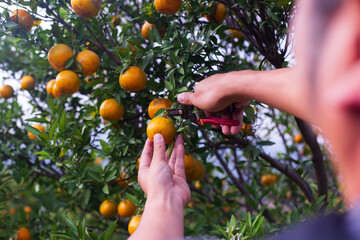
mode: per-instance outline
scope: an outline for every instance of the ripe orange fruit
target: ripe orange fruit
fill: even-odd
[[[205,16],[209,22],[213,22],[214,20],[217,24],[221,24],[224,20],[226,16],[226,8],[224,4],[217,2],[216,3],[216,8],[212,14],[213,15],[205,15]],[[211,5],[210,6],[211,8]]]
[[[166,0],[155,0],[154,3],[155,7],[160,13],[168,15],[174,14],[180,10],[182,4],[182,0],[174,0],[170,1]]]
[[[64,70],[59,73],[56,78],[55,85],[61,93],[62,94],[73,94],[79,90],[80,89],[81,81],[78,75],[74,72],[70,70]]]
[[[81,52],[76,56],[76,60],[81,67],[81,70],[80,70],[83,74],[85,76],[89,76],[96,72],[99,68],[100,64],[100,60],[97,54],[94,52],[90,50],[85,50]]]
[[[32,76],[26,75],[24,76],[20,79],[21,88],[25,90],[30,90],[34,89],[35,85],[35,80]]]
[[[154,24],[152,24],[146,21],[142,26],[141,33],[144,39],[149,39],[149,27],[150,29],[150,33],[152,33],[153,29],[154,28],[159,31],[160,37],[163,38],[165,37],[166,29],[164,26],[160,26],[159,28]]]
[[[95,16],[96,15],[97,15],[101,8],[102,2],[101,0],[71,0],[71,4],[72,8],[76,14],[83,18],[90,18]]]
[[[37,125],[33,125],[31,126],[39,130],[40,131],[45,132],[45,128],[39,124],[35,124]],[[28,137],[31,139],[37,139],[36,136],[29,132],[28,133]]]
[[[32,208],[29,206],[25,206],[24,208],[24,212],[27,213],[31,213],[32,212]]]
[[[292,195],[291,191],[290,190],[286,192],[286,199],[289,200],[291,199]]]
[[[63,94],[60,90],[61,89],[57,88],[56,84],[54,83],[52,90],[52,96],[56,98],[60,98]]]
[[[111,27],[114,28],[120,24],[120,15],[116,15],[112,17],[111,23]]]
[[[103,161],[103,159],[99,157],[97,159],[96,157],[95,164],[100,165],[101,165],[101,164]]]
[[[252,135],[253,133],[251,129],[252,129],[252,125],[248,123],[243,123],[241,130],[242,133],[248,135]]]
[[[191,155],[185,155],[184,160],[185,174],[187,175],[193,172],[195,168],[195,163],[196,159]]]
[[[132,218],[129,223],[128,227],[128,231],[130,235],[134,233],[137,228],[139,224],[141,219],[141,215],[137,215],[133,217]]]
[[[55,79],[50,80],[47,84],[46,87],[46,89],[47,93],[51,96],[55,96],[53,94],[53,88],[55,83]]]
[[[243,37],[243,35],[240,31],[233,29],[229,29],[228,31],[231,37],[231,38],[235,38],[239,39]]]
[[[124,168],[122,168],[121,172],[119,177],[115,179],[118,181],[117,184],[122,187],[124,188],[127,187],[128,183],[127,184],[127,180],[121,181],[118,180],[126,179],[128,177],[126,173],[124,172]]]
[[[99,210],[101,214],[102,215],[106,217],[110,218],[115,216],[117,212],[117,204],[112,200],[106,200],[101,203]]]
[[[16,209],[14,208],[10,208],[9,211],[9,213],[13,215],[16,214]]]
[[[19,27],[26,26],[28,27],[24,28],[24,32],[26,33],[30,31],[33,25],[33,19],[31,15],[26,11],[21,9],[17,10],[16,10],[11,13],[10,14],[10,20],[18,24]]]
[[[14,92],[13,88],[11,86],[7,85],[4,85],[0,87],[0,96],[6,99],[7,99],[13,96]]]
[[[186,180],[190,181],[194,181],[201,180],[203,177],[205,173],[205,167],[203,163],[199,160],[194,158],[194,168],[192,172],[188,174],[186,174]]]
[[[103,102],[102,103],[100,107],[100,116],[104,119],[108,121],[117,121],[122,119],[123,117],[124,112],[124,108],[122,103],[119,104],[113,97],[112,99],[108,99]]]
[[[173,122],[169,119],[162,117],[156,117],[151,120],[147,126],[147,135],[150,140],[153,141],[154,135],[158,133],[162,135],[164,139],[166,144],[171,142],[174,138],[176,133],[176,130]]]
[[[152,24],[146,21],[142,26],[141,33],[144,39],[149,39],[149,27],[151,32],[152,32],[152,29],[157,27],[156,26],[155,24]]]
[[[278,178],[278,176],[273,174],[266,174],[261,177],[261,181],[262,185],[267,186],[269,186],[277,182]]]
[[[21,227],[21,229],[20,227],[17,233],[17,240],[31,240],[31,233],[29,229],[25,227]]]
[[[141,157],[140,156],[137,160],[136,164],[136,168],[139,169],[139,166]]]
[[[130,46],[132,52],[134,52],[136,49],[134,46],[128,43],[127,42],[127,46]]]
[[[174,103],[170,100],[165,98],[158,98],[151,101],[148,107],[148,114],[151,119],[154,117],[158,110],[162,109],[162,108],[166,109],[170,109],[173,104]]]
[[[62,71],[65,70],[66,63],[70,58],[74,57],[73,52],[71,48],[64,44],[57,44],[50,48],[50,49],[48,53],[48,60],[50,64],[54,69],[58,71]]]
[[[123,218],[130,217],[136,212],[136,208],[135,204],[134,204],[129,200],[124,200],[119,203],[117,210],[120,217],[125,217]]]
[[[131,66],[126,70],[119,76],[119,80],[120,86],[124,89],[128,91],[133,92],[141,91],[145,86],[147,81],[147,77],[144,71],[138,67],[135,66]]]
[[[295,135],[293,139],[294,142],[297,143],[301,143],[303,141],[303,137],[301,133],[298,133],[300,134]]]
[[[196,181],[194,185],[196,187],[194,188],[201,189],[202,188],[202,184],[198,181]]]

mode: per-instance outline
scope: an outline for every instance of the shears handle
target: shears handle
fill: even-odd
[[[199,124],[202,125],[204,125],[208,123],[211,124],[221,125],[234,126],[239,126],[240,124],[240,122],[236,120],[227,119],[216,117],[204,117],[206,118],[197,119]]]

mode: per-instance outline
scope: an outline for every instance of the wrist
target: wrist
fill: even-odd
[[[242,102],[250,100],[252,100],[251,94],[251,90],[254,86],[252,85],[256,84],[256,81],[254,80],[257,76],[258,71],[248,70],[243,70],[241,71],[235,71],[227,73],[226,82],[226,87],[225,91],[227,92],[228,96],[231,100],[231,102]]]
[[[175,214],[177,216],[183,217],[184,213],[184,203],[180,200],[176,198],[175,198],[169,194],[163,193],[165,194],[159,193],[157,193],[153,195],[149,194],[145,204],[145,210],[148,209],[155,209],[159,210],[163,212],[167,212],[171,214]]]

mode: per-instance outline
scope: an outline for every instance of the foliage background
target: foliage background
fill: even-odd
[[[109,232],[114,228],[112,239],[128,238],[127,227],[129,219],[106,219],[98,213],[99,204],[106,199],[130,199],[136,204],[140,213],[146,198],[137,183],[136,161],[140,154],[146,137],[147,107],[151,100],[160,97],[168,97],[174,101],[178,93],[192,90],[196,82],[214,74],[240,70],[266,70],[288,66],[292,56],[293,34],[287,34],[289,23],[296,11],[293,0],[218,0],[227,6],[227,17],[223,24],[210,23],[202,16],[213,11],[212,1],[184,0],[179,13],[169,16],[159,14],[155,9],[152,1],[104,0],[100,14],[90,19],[82,19],[74,13],[67,0],[6,0],[0,7],[0,68],[8,74],[2,76],[2,85],[24,75],[32,75],[36,80],[36,89],[30,92],[16,91],[15,97],[8,100],[0,99],[0,213],[14,207],[17,211],[15,215],[3,214],[0,220],[0,238],[7,239],[21,226],[27,226],[35,239],[56,239],[98,239],[109,225]],[[299,119],[257,102],[252,102],[245,112],[244,122],[252,123],[253,135],[243,133],[233,136],[223,136],[216,128],[194,126],[187,120],[173,118],[179,132],[185,136],[187,153],[193,154],[206,165],[205,178],[197,183],[189,183],[192,191],[192,206],[185,208],[185,235],[190,236],[205,236],[223,232],[229,239],[245,227],[242,234],[253,237],[276,232],[284,227],[325,211],[342,211],[343,207],[334,174],[324,150],[322,137],[314,134],[311,126]],[[69,98],[54,99],[46,95],[46,83],[58,74],[47,62],[47,52],[55,43],[65,43],[76,52],[88,48],[96,52],[101,60],[101,68],[93,78],[102,77],[104,82],[94,81],[86,83],[83,76],[81,90]],[[119,74],[133,64],[145,70],[148,78],[147,88],[137,93],[129,93],[120,88],[118,81]],[[124,104],[125,114],[119,129],[113,129],[110,123],[104,125],[98,113],[100,104],[107,98],[115,98]],[[9,19],[9,12],[19,8],[28,10],[35,19],[42,21],[26,35]],[[139,30],[145,20],[166,27],[166,36],[162,40],[156,30],[148,42],[143,39]],[[28,140],[27,131],[35,131],[28,126],[37,122],[46,127],[46,133],[37,133],[39,140]],[[279,175],[278,183],[267,187],[261,185],[261,176],[270,173]],[[116,180],[124,166],[130,184],[125,188],[118,186]],[[230,37],[228,29],[240,30],[245,37],[237,40]],[[306,141],[294,144],[293,137],[301,131]],[[111,26],[111,18],[120,14],[120,26]],[[27,219],[23,206],[31,206],[33,210]],[[17,96],[25,96],[30,105],[25,105],[18,100]],[[74,69],[75,61],[70,61],[67,68]],[[105,160],[99,165],[94,162],[99,157]],[[130,45],[137,49],[133,52]]]

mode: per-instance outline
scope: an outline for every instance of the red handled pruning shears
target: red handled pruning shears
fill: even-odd
[[[239,126],[240,122],[236,120],[227,119],[216,117],[205,117],[201,118],[199,112],[197,108],[195,108],[195,113],[192,113],[192,106],[186,106],[182,108],[167,109],[167,115],[172,116],[179,116],[185,119],[191,119],[189,120],[200,125],[204,125],[208,123],[211,124],[221,125],[234,126]]]

